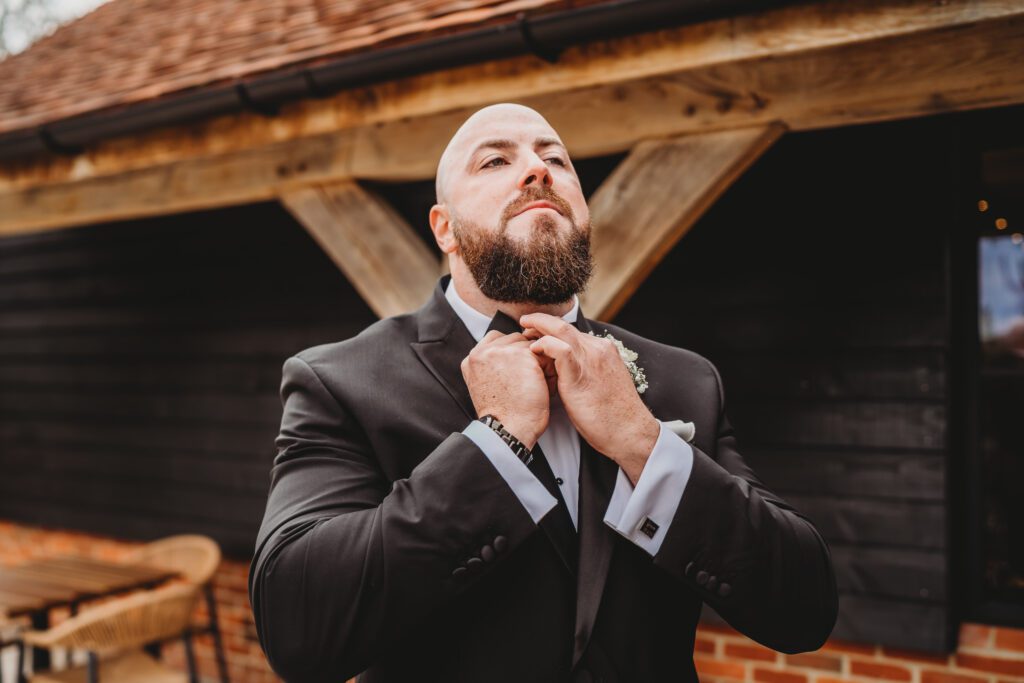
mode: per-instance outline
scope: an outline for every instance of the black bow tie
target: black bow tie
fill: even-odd
[[[503,334],[509,334],[517,332],[522,332],[523,328],[519,325],[518,321],[512,318],[503,312],[498,310],[488,326],[487,332],[497,330]]]
[[[500,310],[498,310],[492,319],[485,333],[493,330],[497,330],[504,334],[509,334],[523,331],[517,320],[512,318]],[[575,328],[580,329],[580,322],[582,317],[578,310],[576,319],[572,324]]]

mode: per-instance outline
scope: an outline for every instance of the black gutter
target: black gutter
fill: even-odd
[[[187,91],[160,99],[88,113],[26,129],[0,134],[0,161],[48,152],[65,155],[80,153],[85,146],[110,137],[127,135],[162,126],[176,125],[242,111],[251,111],[273,117],[282,103],[305,98],[325,98],[339,91],[407,76],[532,53],[553,63],[564,49],[575,44],[667,28],[791,3],[777,0],[620,0],[612,2],[531,17],[521,13],[514,21],[410,44],[346,56],[324,64],[272,72],[231,83]]]

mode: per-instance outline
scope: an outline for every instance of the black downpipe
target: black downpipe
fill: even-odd
[[[84,149],[79,145],[67,145],[57,141],[45,125],[39,127],[38,132],[39,138],[50,152],[60,155],[68,155],[73,156],[81,153]]]
[[[235,87],[240,102],[245,109],[255,112],[263,116],[270,117],[276,116],[279,112],[280,108],[280,101],[274,102],[262,102],[253,98],[246,83],[237,83]]]
[[[85,146],[106,138],[127,135],[162,126],[177,125],[241,111],[252,111],[264,116],[275,116],[283,103],[304,98],[326,98],[342,90],[412,75],[532,53],[553,64],[565,48],[576,44],[654,30],[791,3],[780,0],[623,0],[532,17],[521,13],[511,22],[400,46],[346,56],[325,64],[270,73],[227,84],[194,90],[156,100],[88,113],[27,129],[0,134],[0,161],[46,152],[67,155],[79,154]]]
[[[517,16],[517,21],[522,42],[529,52],[539,57],[552,64],[556,63],[563,49],[555,47],[547,47],[542,44],[535,38],[527,17],[524,13],[520,12]]]

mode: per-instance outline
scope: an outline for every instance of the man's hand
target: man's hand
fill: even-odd
[[[660,433],[660,425],[641,400],[614,343],[610,340],[582,333],[564,320],[542,313],[523,315],[519,322],[525,329],[526,337],[536,339],[528,346],[533,353],[553,360],[557,376],[557,390],[567,413],[579,433],[597,450],[609,456],[619,465],[635,485]]]
[[[495,329],[487,333],[462,362],[461,369],[479,418],[489,413],[499,419],[509,432],[529,448],[533,448],[540,435],[546,430],[550,415],[549,385],[545,377],[544,366],[531,351],[529,340],[521,333],[503,334]]]

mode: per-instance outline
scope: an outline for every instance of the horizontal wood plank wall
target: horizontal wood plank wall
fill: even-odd
[[[231,555],[248,558],[264,508],[281,409],[279,393],[283,360],[305,347],[352,336],[376,319],[340,272],[300,226],[277,203],[0,239],[0,513],[0,518],[141,539],[183,532],[208,533]]]
[[[949,219],[946,120],[934,119],[786,136],[745,175],[675,248],[626,306],[615,322],[662,341],[693,349],[713,361],[723,374],[727,413],[736,430],[740,451],[763,481],[816,523],[832,548],[842,598],[835,638],[938,651],[945,645],[947,622],[946,471],[946,324],[943,242]]]

